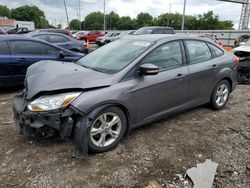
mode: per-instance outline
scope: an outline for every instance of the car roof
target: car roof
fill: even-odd
[[[178,40],[185,39],[189,39],[203,41],[208,42],[208,40],[204,38],[204,39],[200,37],[194,36],[179,35],[175,34],[147,34],[143,35],[127,35],[121,39],[139,40],[142,41],[154,42],[155,43],[163,41]]]
[[[46,32],[38,32],[36,33],[32,34],[29,36],[42,35],[56,35],[65,37],[70,38],[72,38],[64,34],[60,33]]]
[[[14,39],[15,40],[28,39],[30,38],[25,35],[18,35],[12,34],[10,35],[0,35],[0,41],[13,40]]]
[[[172,29],[170,30],[174,29],[172,27],[162,26],[146,26],[141,28],[145,28],[158,29],[158,28],[165,29]]]

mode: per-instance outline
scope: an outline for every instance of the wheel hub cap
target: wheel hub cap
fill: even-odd
[[[121,130],[121,125],[122,127],[121,121],[118,115],[114,113],[103,113],[105,114],[101,114],[94,122],[91,127],[90,132],[90,137],[92,142],[95,146],[102,147],[106,147],[110,145],[117,139],[120,134]]]
[[[225,84],[221,84],[218,88],[216,94],[216,103],[219,107],[224,105],[226,102],[228,98],[229,94],[229,89],[227,85]]]

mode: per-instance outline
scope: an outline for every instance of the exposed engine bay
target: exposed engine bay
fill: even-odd
[[[245,51],[237,51],[237,49],[234,53],[239,59],[240,61],[238,69],[238,83],[241,84],[250,84],[250,50],[249,52]]]

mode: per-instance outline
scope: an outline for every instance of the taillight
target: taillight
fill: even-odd
[[[239,58],[237,56],[233,56],[233,62],[238,65],[240,62]]]

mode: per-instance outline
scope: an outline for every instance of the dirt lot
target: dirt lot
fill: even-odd
[[[189,181],[180,181],[174,174],[180,174],[184,175],[187,169],[194,166],[198,163],[203,162],[207,159],[211,159],[219,164],[217,171],[216,181],[218,185],[222,185],[229,188],[234,188],[239,187],[246,188],[250,188],[250,176],[246,176],[246,163],[250,161],[250,86],[240,86],[233,94],[227,107],[222,111],[213,111],[206,107],[200,107],[139,129],[133,131],[131,135],[126,137],[116,149],[107,153],[89,156],[88,160],[82,161],[72,158],[72,153],[74,146],[72,142],[64,142],[53,139],[28,139],[18,135],[14,128],[11,102],[15,92],[6,91],[0,93],[0,187],[92,187],[146,187],[148,180],[155,180],[165,187],[191,187]]]

